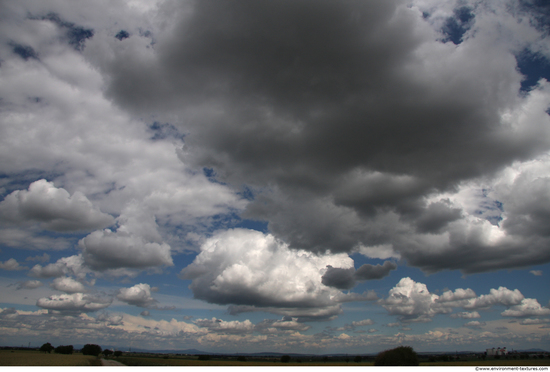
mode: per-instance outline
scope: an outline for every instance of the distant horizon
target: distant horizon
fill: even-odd
[[[0,8],[0,343],[98,344],[162,350],[204,349],[216,353],[276,351],[318,355],[376,353],[402,344],[423,351],[485,350],[506,340],[507,349],[550,348],[550,2],[537,0],[129,0],[116,1],[56,0],[5,0]]]

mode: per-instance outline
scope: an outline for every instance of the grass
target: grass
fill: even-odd
[[[311,361],[304,359],[300,363],[297,358],[292,358],[289,363],[283,363],[278,359],[260,359],[250,358],[246,361],[239,361],[227,358],[213,358],[209,360],[200,360],[195,356],[150,354],[146,355],[134,354],[128,354],[113,359],[129,366],[251,366],[301,366],[305,367],[318,366],[344,366],[354,367],[361,366],[373,366],[372,361],[365,361],[358,363],[351,361],[325,361],[317,360]],[[79,352],[71,355],[55,354],[46,354],[38,351],[28,350],[0,350],[0,366],[100,366],[100,360],[94,356],[83,355]],[[466,360],[447,362],[430,362],[422,361],[419,366],[550,366],[550,358],[542,359],[508,359]]]
[[[76,353],[68,355],[62,354],[57,354],[53,353],[49,354],[38,351],[30,350],[0,350],[0,365],[3,366],[89,366],[100,365],[98,360],[95,356],[83,355],[80,353]]]

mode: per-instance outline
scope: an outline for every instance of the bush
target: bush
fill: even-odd
[[[114,352],[114,356],[116,357],[120,357],[122,355],[122,351],[117,350],[117,351]]]
[[[198,358],[198,360],[210,360],[210,355],[199,355]]]
[[[99,356],[100,353],[101,355],[102,349],[99,345],[91,344],[86,344],[82,349],[82,354],[85,355],[90,355]]]
[[[418,356],[411,347],[407,346],[401,346],[396,348],[379,353],[375,359],[374,366],[419,366]]]
[[[362,361],[362,357],[361,356],[357,356],[354,358],[354,362],[359,363]]]
[[[239,356],[238,355],[237,360],[241,362],[246,362],[247,360],[245,356]]]

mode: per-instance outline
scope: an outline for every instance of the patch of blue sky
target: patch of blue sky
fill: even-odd
[[[151,135],[150,140],[162,140],[171,138],[179,140],[183,140],[186,134],[181,133],[175,126],[169,123],[161,123],[156,121],[151,124],[147,125],[147,130]]]
[[[50,13],[42,18],[44,20],[48,20],[56,24],[57,26],[66,30],[66,35],[68,42],[75,50],[82,51],[84,48],[85,40],[91,38],[94,34],[94,30],[82,27],[70,22],[63,20],[58,14],[54,13]]]
[[[445,42],[451,41],[456,45],[460,44],[463,40],[463,36],[470,28],[474,18],[474,15],[471,8],[464,6],[454,10],[454,14],[452,17],[448,17],[445,23],[442,28],[442,32],[446,37],[442,40]]]
[[[528,49],[523,49],[517,56],[516,54],[517,67],[519,71],[524,77],[521,83],[520,92],[527,92],[533,89],[541,78],[544,78],[550,81],[550,61],[540,53],[532,51]]]

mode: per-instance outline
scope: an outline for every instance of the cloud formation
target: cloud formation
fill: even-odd
[[[54,295],[47,297],[38,299],[36,305],[37,306],[49,310],[53,310],[69,312],[94,312],[106,308],[111,304],[111,300],[99,298],[88,294],[78,293],[71,294]]]
[[[42,179],[30,184],[28,190],[17,190],[6,196],[0,204],[0,221],[17,224],[26,223],[31,221],[40,223],[44,229],[56,231],[74,231],[91,230],[104,227],[113,224],[114,220],[110,215],[103,213],[96,207],[80,192],[76,192],[71,196],[64,188],[56,188],[53,183]]]
[[[195,297],[213,303],[238,305],[232,311],[244,311],[246,306],[261,308],[266,311],[277,309],[285,315],[297,317],[302,316],[320,316],[335,315],[341,311],[338,303],[350,300],[365,300],[360,297],[347,296],[335,289],[322,284],[322,278],[329,264],[350,269],[354,263],[346,254],[326,255],[315,255],[309,252],[290,250],[287,245],[268,234],[246,229],[234,229],[217,233],[201,246],[201,251],[192,264],[183,269],[180,274],[181,279],[193,280],[190,287]]]

